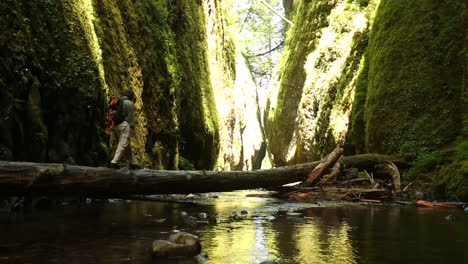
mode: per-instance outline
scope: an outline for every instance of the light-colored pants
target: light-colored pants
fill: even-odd
[[[119,136],[119,139],[118,146],[115,153],[113,160],[111,162],[116,164],[120,163],[119,162],[122,158],[123,157],[129,160],[131,164],[137,164],[137,162],[132,152],[130,140],[131,140],[131,133],[132,133],[131,129],[129,125],[126,121],[124,121],[118,125],[114,128],[117,132]]]

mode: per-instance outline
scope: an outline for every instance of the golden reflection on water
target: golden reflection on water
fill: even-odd
[[[239,214],[240,210],[245,209],[258,216],[249,215],[249,220],[229,222],[225,222],[209,229],[204,237],[203,245],[209,258],[205,263],[209,264],[218,263],[221,258],[227,263],[239,264],[258,263],[268,259],[273,259],[283,263],[302,263],[306,264],[327,263],[354,264],[357,260],[350,237],[351,228],[347,222],[322,223],[311,217],[301,218],[289,218],[284,215],[271,218],[277,211],[265,209],[267,207],[265,199],[247,198],[242,194],[237,197],[233,197],[227,202],[223,199],[214,206],[218,214],[225,217],[235,211]],[[278,248],[284,249],[282,254]],[[258,208],[261,213],[255,213]],[[284,254],[286,247],[288,253]]]
[[[341,225],[332,227],[328,231],[322,227],[311,221],[309,221],[297,227],[295,241],[297,241],[297,246],[299,254],[296,259],[297,263],[311,264],[322,263],[331,263],[350,264],[357,263],[352,244],[350,241],[350,226],[345,222],[341,223]]]
[[[271,223],[265,219],[257,219],[252,221],[248,220],[242,221],[227,222],[210,229],[211,235],[203,242],[209,244],[209,248],[206,252],[210,258],[204,263],[209,264],[219,263],[219,259],[223,259],[227,263],[237,264],[258,263],[277,254],[275,237],[271,235]],[[220,201],[215,204],[215,211],[225,220],[232,212],[236,211],[239,216],[241,210],[246,210],[251,214],[257,210],[263,208],[269,200],[262,198],[244,197],[252,191],[238,191],[235,196],[229,197]]]

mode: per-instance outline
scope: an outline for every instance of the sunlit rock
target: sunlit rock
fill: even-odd
[[[179,232],[170,236],[169,241],[163,240],[157,240],[153,242],[152,248],[153,256],[158,257],[165,257],[188,256],[195,256],[201,252],[201,244],[199,239],[197,236],[187,233],[183,232]]]

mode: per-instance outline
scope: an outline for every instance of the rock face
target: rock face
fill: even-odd
[[[466,5],[461,1],[426,1],[422,4],[408,0],[401,1],[383,0],[355,1],[340,0],[332,1],[290,1],[286,1],[289,10],[294,8],[290,15],[296,25],[288,30],[285,49],[274,86],[268,102],[265,117],[265,129],[272,160],[276,166],[314,160],[322,157],[337,145],[343,145],[348,153],[376,152],[383,153],[416,152],[422,149],[436,149],[454,142],[461,133],[463,116],[467,109],[463,105],[463,91],[467,84],[463,74],[465,66],[463,53],[465,38]]]
[[[134,150],[139,161],[148,167],[174,169],[233,169],[252,168],[261,154],[262,134],[256,113],[258,108],[256,100],[256,88],[249,75],[240,75],[248,69],[230,34],[225,18],[228,3],[213,0],[193,1],[146,0],[142,1],[80,0],[55,0],[21,1],[5,0],[0,3],[0,27],[2,31],[0,35],[0,113],[2,120],[0,124],[0,159],[74,163],[86,165],[103,165],[111,158],[115,147],[104,133],[107,100],[111,97],[120,96],[123,90],[130,88],[136,92],[137,117]],[[237,98],[244,91],[250,91]]]
[[[169,241],[161,240],[157,240],[153,242],[152,248],[153,252],[153,256],[160,257],[166,257],[189,256],[195,256],[201,252],[201,246],[199,238],[197,236],[187,233],[179,232],[170,236]]]

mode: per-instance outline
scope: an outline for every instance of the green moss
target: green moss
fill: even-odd
[[[182,1],[174,2],[166,0],[140,1],[136,4],[128,0],[117,2],[105,0],[94,5],[98,19],[96,24],[97,34],[101,42],[106,80],[109,86],[111,96],[119,95],[124,88],[133,88],[141,99],[141,108],[136,131],[136,150],[148,165],[158,168],[177,168],[179,154],[189,160],[198,168],[208,169],[213,167],[218,151],[218,117],[209,75],[206,51],[206,28],[202,3],[198,1]],[[157,144],[159,151],[153,151]]]
[[[363,58],[367,48],[369,30],[378,1],[303,1],[297,7],[294,18],[295,26],[288,31],[286,44],[278,76],[279,90],[275,105],[273,100],[269,101],[265,124],[271,152],[275,158],[276,165],[304,162],[321,158],[338,145],[342,145],[346,140],[346,136],[349,126],[353,131],[347,135],[348,142],[353,142],[360,149],[364,149],[364,121],[363,112],[367,89],[368,60]],[[350,112],[352,112],[351,127],[349,121]]]
[[[345,148],[347,155],[366,153],[365,136],[365,114],[364,114],[366,98],[367,98],[368,81],[368,77],[369,65],[367,57],[367,52],[365,52],[361,58],[360,67],[357,74],[358,74],[355,93],[354,100],[350,117],[349,131],[347,136]]]
[[[5,114],[14,122],[5,124],[6,129],[12,133],[3,139],[2,143],[12,147],[14,160],[26,160],[60,162],[67,160],[83,164],[96,165],[99,161],[89,154],[99,152],[97,146],[103,139],[104,102],[96,64],[91,55],[88,44],[83,36],[87,34],[80,23],[79,17],[74,16],[74,3],[66,1],[52,1],[46,0],[22,2],[8,0],[0,2],[1,23],[2,36],[10,36],[6,39],[0,36],[1,58],[0,75],[11,103],[1,105],[7,107]],[[106,157],[105,153],[99,153],[100,158]]]
[[[463,200],[468,201],[468,160],[463,161],[457,161],[452,163],[445,166],[440,170],[440,174],[438,179],[435,183],[433,188],[438,196],[447,197],[451,199]]]
[[[293,27],[287,32],[285,44],[277,76],[279,91],[275,97],[276,104],[273,106],[271,98],[267,102],[265,117],[265,130],[269,143],[269,149],[273,157],[274,164],[278,166],[286,164],[288,147],[293,137],[298,108],[302,95],[302,91],[306,76],[304,66],[308,54],[314,49],[317,44],[315,37],[319,30],[328,25],[327,16],[329,15],[335,4],[328,1],[313,1],[309,2],[303,1],[297,6],[293,14],[293,21],[297,26]]]
[[[385,0],[379,5],[369,43],[369,73],[368,90],[365,114],[366,124],[366,143],[368,151],[384,153],[417,152],[422,148],[437,149],[453,142],[459,133],[462,114],[461,107],[461,93],[463,89],[463,72],[461,52],[463,47],[464,20],[463,16],[465,7],[462,1],[427,1],[422,3],[404,0],[393,1]]]

